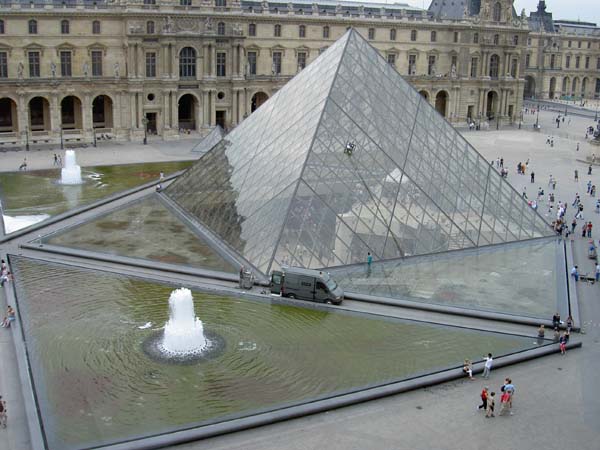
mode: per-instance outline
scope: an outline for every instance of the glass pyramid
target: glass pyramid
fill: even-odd
[[[368,251],[377,260],[427,254],[553,235],[550,227],[457,131],[403,79],[359,33],[352,29],[286,85],[166,190],[168,196],[265,274],[285,264],[313,268],[345,265],[365,261]]]

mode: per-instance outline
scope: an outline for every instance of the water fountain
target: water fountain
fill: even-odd
[[[61,171],[61,177],[60,184],[67,185],[77,185],[83,183],[81,176],[81,168],[76,162],[76,158],[74,150],[67,150],[65,156],[65,167]]]
[[[193,298],[190,290],[185,288],[180,288],[172,292],[169,299],[169,308],[170,316],[169,320],[165,325],[162,344],[160,346],[165,353],[177,356],[186,356],[201,353],[209,344],[204,335],[203,325],[201,320],[195,316]]]
[[[169,299],[169,319],[166,323],[164,329],[158,333],[153,333],[143,344],[143,348],[147,355],[156,360],[167,363],[190,364],[216,357],[224,348],[226,342],[218,335],[209,331],[205,331],[202,321],[195,315],[193,299],[191,291],[186,288],[180,288],[171,292]],[[146,329],[146,326],[140,328]]]

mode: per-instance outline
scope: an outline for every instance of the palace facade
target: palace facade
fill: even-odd
[[[564,96],[589,98],[600,95],[600,30],[595,25],[552,20],[543,3],[529,17],[515,12],[512,0],[433,0],[427,11],[397,3],[391,4],[297,0],[288,3],[251,0],[92,0],[17,1],[3,0],[0,4],[0,146],[19,146],[76,141],[89,143],[96,139],[143,140],[145,135],[174,139],[205,132],[217,124],[230,129],[243,120],[352,26],[356,29],[452,123],[489,120],[502,124],[519,120],[524,94],[543,98]]]

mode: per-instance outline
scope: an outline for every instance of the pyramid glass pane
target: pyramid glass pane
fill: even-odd
[[[197,290],[193,292],[196,312],[207,330],[220,336],[224,343],[223,351],[213,358],[193,365],[163,364],[150,359],[142,349],[143,342],[161,329],[168,318],[168,298],[173,287],[137,278],[12,256],[9,261],[15,270],[17,306],[26,338],[27,354],[48,450],[67,450],[99,447],[106,444],[216,423],[313,401],[459,366],[466,357],[478,362],[487,351],[499,356],[534,347],[532,338],[410,321],[332,309],[323,310],[309,304],[306,308],[268,301],[212,295]]]
[[[364,261],[368,251],[378,260],[441,252],[553,235],[546,223],[463,137],[394,70],[377,51],[354,30],[350,30],[338,43],[303,71],[228,136],[223,147],[215,149],[184,176],[167,189],[167,194],[261,270],[277,268],[285,263],[313,268]],[[264,252],[254,251],[260,247],[259,228],[244,230],[244,223],[285,190],[295,191],[280,198],[278,212],[285,218],[274,217],[269,232],[278,237],[278,246],[273,252],[269,238]]]
[[[298,179],[307,155],[346,41],[342,39],[325,52],[319,63],[312,64],[295,77],[225,138],[220,146],[204,157],[186,174],[166,189],[167,195],[241,254],[246,254],[246,246],[255,247],[259,245],[262,234],[256,234],[244,229],[247,220]],[[272,214],[285,214],[289,206],[279,202],[279,210]],[[263,265],[251,260],[255,266]],[[317,78],[320,83],[311,83]],[[290,199],[290,195],[279,196]],[[274,235],[279,236],[281,228]]]
[[[227,272],[238,272],[235,268],[216,253],[164,206],[156,196],[152,196],[124,207],[83,224],[43,238],[43,242],[47,244],[89,251],[189,266]]]
[[[219,143],[225,134],[224,130],[218,124],[210,133],[203,138],[201,142],[196,145],[192,148],[192,152],[201,153],[206,153],[212,148]]]
[[[440,255],[432,255],[374,263],[369,271],[365,264],[328,269],[345,291],[363,294],[409,300],[417,302],[477,310],[490,311],[505,314],[548,319],[557,311],[567,316],[569,312],[564,278],[559,275],[564,269],[564,248],[562,243],[552,238],[451,252]],[[513,290],[507,295],[508,286]]]

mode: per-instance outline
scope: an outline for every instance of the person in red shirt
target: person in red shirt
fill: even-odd
[[[591,221],[587,223],[587,237],[590,238],[592,237],[592,229],[593,225]]]
[[[480,395],[482,402],[482,404],[478,406],[478,409],[483,409],[484,411],[487,410],[487,404],[488,390],[488,386],[484,387]]]

